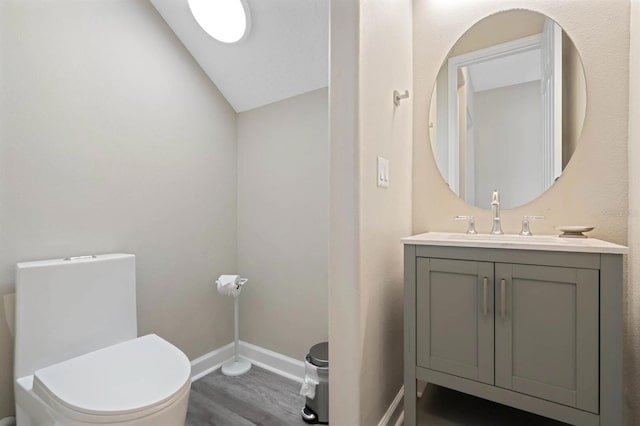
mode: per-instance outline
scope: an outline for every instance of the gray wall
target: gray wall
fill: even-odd
[[[70,0],[5,0],[0,3],[0,264],[0,296],[14,291],[14,264],[18,261],[92,253],[129,252],[137,255],[139,333],[155,332],[182,348],[191,359],[232,341],[231,302],[215,293],[212,284],[216,276],[236,269],[236,115],[156,12],[145,0],[74,1]],[[12,394],[12,342],[0,303],[0,418],[14,413]]]
[[[241,340],[302,360],[312,344],[328,340],[327,323],[328,190],[329,181],[328,112],[327,89],[321,89],[238,114],[238,272],[250,279],[241,297]]]

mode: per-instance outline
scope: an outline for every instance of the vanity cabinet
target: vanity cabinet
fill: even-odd
[[[493,263],[430,258],[417,258],[416,308],[417,365],[426,368],[494,385],[494,292],[493,277],[494,267]]]
[[[496,309],[495,344],[495,382],[496,386],[595,413],[598,412],[599,369],[598,360],[599,322],[598,291],[598,271],[586,269],[509,264],[495,264],[500,306]]]
[[[622,253],[547,250],[515,243],[497,248],[488,243],[484,247],[439,245],[437,236],[425,234],[404,240],[405,246],[405,425],[416,424],[416,380],[440,385],[576,425],[622,425],[622,379],[621,375],[622,321]],[[607,250],[624,252],[624,247],[602,242]],[[585,243],[577,243],[577,249],[586,250]]]

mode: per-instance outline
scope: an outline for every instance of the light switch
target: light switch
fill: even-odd
[[[389,187],[389,160],[385,158],[378,156],[377,159],[377,186],[386,188]]]

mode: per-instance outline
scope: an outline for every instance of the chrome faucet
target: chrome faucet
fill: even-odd
[[[495,189],[492,194],[492,200],[491,204],[493,219],[493,223],[492,227],[491,234],[499,235],[504,234],[501,227],[500,206],[500,201],[499,192]]]
[[[469,216],[457,215],[459,216],[455,216],[455,220],[467,220],[468,222],[468,227],[466,233],[469,234],[477,234],[477,231],[475,227],[475,219],[473,215]]]
[[[523,216],[522,224],[522,228],[519,234],[525,236],[529,236],[533,235],[530,229],[530,221],[539,220],[544,220],[544,216]]]

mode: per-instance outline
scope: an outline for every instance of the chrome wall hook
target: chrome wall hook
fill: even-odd
[[[409,91],[407,90],[405,90],[404,94],[400,94],[397,90],[394,90],[393,95],[393,99],[395,106],[399,106],[401,101],[401,100],[409,98]]]

